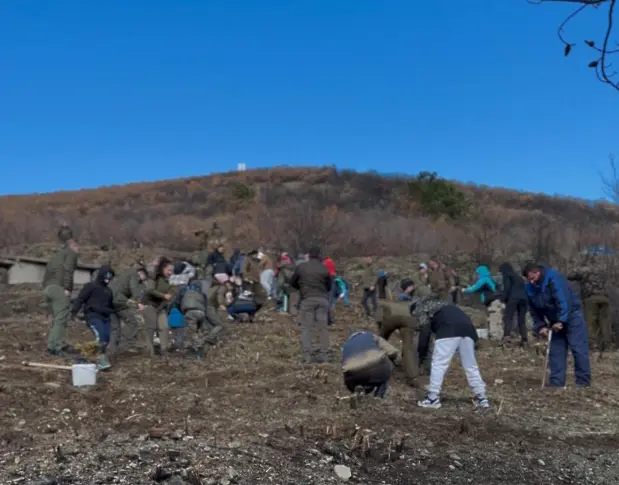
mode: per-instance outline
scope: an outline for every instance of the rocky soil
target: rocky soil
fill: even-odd
[[[140,485],[295,484],[363,483],[368,484],[607,484],[619,482],[619,393],[617,355],[609,354],[601,361],[594,360],[594,386],[590,389],[540,390],[543,362],[542,349],[503,349],[486,342],[479,350],[479,362],[494,407],[484,412],[474,412],[464,376],[456,359],[447,377],[442,410],[433,411],[416,408],[417,393],[397,373],[384,402],[369,398],[354,409],[337,397],[346,395],[337,363],[306,367],[298,362],[298,326],[289,318],[266,310],[254,324],[229,324],[223,344],[211,352],[203,364],[180,356],[150,359],[141,354],[121,354],[110,373],[99,373],[97,386],[86,389],[72,388],[70,371],[24,368],[22,360],[62,363],[44,355],[48,325],[38,288],[34,287],[0,288],[0,476],[1,484],[65,485],[116,484]],[[330,330],[334,359],[351,328],[370,327],[357,306],[337,310],[336,323]],[[92,340],[80,322],[69,329],[72,343]]]

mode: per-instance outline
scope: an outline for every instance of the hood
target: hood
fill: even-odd
[[[292,264],[292,261],[290,257],[286,254],[282,254],[280,261],[283,264]]]
[[[377,274],[379,278],[381,278],[387,276],[387,273],[385,271],[381,270],[379,270]]]
[[[428,266],[424,263],[420,263],[419,265],[419,269],[422,269],[427,270],[428,268]]]
[[[510,263],[504,263],[499,266],[499,272],[505,275],[509,274],[510,275],[515,275],[516,273],[513,267]]]
[[[405,279],[401,281],[400,286],[401,290],[403,291],[412,286],[414,286],[414,282],[410,279]]]
[[[102,265],[97,272],[97,275],[95,281],[98,284],[105,284],[104,279],[108,278],[109,279],[113,278],[114,274],[110,266],[106,265]]]
[[[174,264],[174,269],[173,271],[175,275],[177,275],[182,274],[186,267],[186,263],[182,261],[180,261]]]
[[[479,265],[475,271],[480,277],[486,277],[491,278],[491,274],[489,269],[488,267],[484,265]]]

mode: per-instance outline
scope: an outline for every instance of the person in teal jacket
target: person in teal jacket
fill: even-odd
[[[484,265],[479,265],[475,271],[478,276],[477,281],[463,290],[463,293],[481,293],[481,304],[489,304],[493,294],[496,292],[496,284],[488,267]]]
[[[334,293],[333,306],[335,306],[336,302],[341,301],[343,302],[345,306],[349,306],[349,291],[347,283],[339,276],[334,278]]]

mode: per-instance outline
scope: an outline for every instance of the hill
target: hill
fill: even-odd
[[[247,247],[261,244],[298,251],[312,244],[324,245],[330,253],[341,257],[367,254],[399,256],[418,252],[463,253],[492,260],[522,254],[560,263],[586,245],[610,243],[619,225],[619,211],[611,204],[590,205],[587,201],[448,182],[427,172],[416,177],[386,176],[325,168],[278,168],[258,170],[68,192],[0,197],[0,242],[4,247],[52,240],[60,221],[69,221],[83,243],[128,245],[140,243],[180,250],[193,250],[198,243],[193,231],[210,226],[211,221],[217,221],[233,244]]]

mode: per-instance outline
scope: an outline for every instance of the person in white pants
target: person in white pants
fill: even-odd
[[[478,338],[477,332],[469,316],[456,306],[448,302],[440,300],[435,296],[413,298],[411,305],[411,312],[418,320],[420,331],[418,346],[418,353],[420,362],[424,361],[427,355],[432,334],[436,335],[432,360],[430,380],[427,394],[424,400],[417,402],[420,407],[436,409],[441,408],[440,393],[444,378],[453,357],[458,352],[469,386],[475,395],[475,407],[488,408],[489,402],[486,396],[486,387],[479,370],[475,355],[475,344]]]

